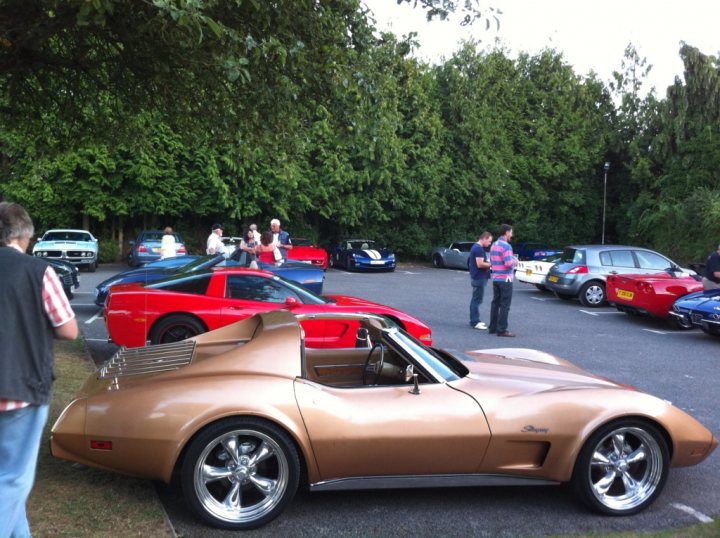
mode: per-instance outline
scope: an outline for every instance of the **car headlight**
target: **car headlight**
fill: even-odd
[[[390,253],[388,256],[388,259],[394,260],[395,258],[395,257],[394,253]]]

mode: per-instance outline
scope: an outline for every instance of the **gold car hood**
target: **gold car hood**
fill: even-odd
[[[472,392],[477,392],[485,397],[491,393],[498,398],[572,390],[597,389],[635,389],[589,373],[567,361],[546,353],[534,350],[518,348],[501,348],[465,352],[461,359],[470,372],[465,379],[472,383],[462,383],[462,390],[468,390],[473,387]]]

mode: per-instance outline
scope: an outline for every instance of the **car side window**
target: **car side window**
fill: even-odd
[[[673,265],[670,261],[656,253],[652,252],[637,250],[635,254],[638,260],[640,268],[662,271],[669,268]]]
[[[191,275],[188,277],[175,280],[170,283],[159,286],[147,286],[150,287],[155,287],[170,291],[200,295],[205,295],[209,284],[211,275],[203,275],[199,276]]]
[[[284,303],[287,297],[292,297],[299,300],[294,292],[273,279],[248,275],[229,275],[227,282],[227,294],[230,298],[251,301],[279,303]]]
[[[631,251],[627,250],[616,250],[612,251],[605,251],[600,253],[601,264],[605,266],[624,267],[635,267],[635,261]]]

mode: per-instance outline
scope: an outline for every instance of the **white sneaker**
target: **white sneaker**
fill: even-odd
[[[478,322],[474,327],[475,329],[482,330],[487,330],[488,327],[487,327],[485,323],[481,322]]]

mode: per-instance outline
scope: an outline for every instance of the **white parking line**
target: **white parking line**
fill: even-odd
[[[592,316],[598,316],[602,314],[623,314],[623,312],[615,311],[605,311],[593,312],[580,309],[581,310],[579,311]]]
[[[535,297],[531,297],[531,299],[543,302],[548,300],[557,300],[559,299],[553,298],[547,298]]]
[[[713,519],[706,515],[688,506],[678,503],[671,503],[671,506],[690,515],[694,517],[703,523],[712,523]]]
[[[101,342],[108,343],[108,341],[106,337],[105,339],[99,338],[86,338],[83,340],[93,342]]]
[[[94,295],[94,292],[73,292],[73,295]]]
[[[663,335],[668,334],[667,332],[658,330],[646,329],[641,329],[644,331],[650,332],[656,334]]]
[[[97,320],[99,317],[102,311],[103,310],[98,310],[94,316],[85,321],[85,324],[89,324]]]

